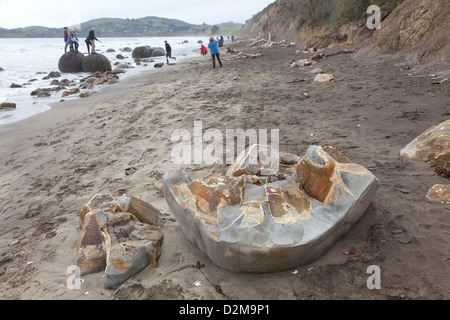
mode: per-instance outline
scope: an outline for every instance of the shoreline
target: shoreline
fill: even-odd
[[[336,55],[322,60],[314,66],[290,67],[294,56],[297,61],[307,56],[291,48],[265,49],[261,57],[235,60],[223,53],[224,67],[213,69],[210,56],[202,56],[159,70],[150,70],[124,80],[88,98],[66,101],[45,113],[24,120],[17,126],[0,127],[1,188],[0,201],[3,205],[0,219],[0,299],[153,300],[235,300],[362,299],[445,299],[450,297],[450,283],[443,281],[450,271],[448,261],[449,207],[443,204],[427,201],[425,195],[432,185],[449,181],[436,175],[429,165],[400,158],[398,151],[428,128],[448,119],[449,81],[435,86],[427,76],[411,77],[390,63],[367,64],[353,59],[350,55]],[[303,156],[310,145],[333,146],[352,161],[369,169],[380,181],[380,187],[372,203],[359,221],[317,261],[290,271],[271,274],[242,274],[230,273],[216,266],[188,241],[164,199],[162,176],[173,167],[188,171],[200,170],[223,174],[227,165],[174,165],[169,158],[174,145],[170,138],[175,129],[192,129],[196,120],[203,120],[203,129],[280,129],[280,150]],[[108,290],[102,273],[83,276],[82,290],[70,290],[66,287],[67,267],[73,265],[79,236],[78,215],[83,206],[97,193],[128,194],[144,200],[160,210],[164,237],[158,268],[148,267],[116,289]],[[382,290],[368,290],[366,283],[368,266],[380,266],[382,274]],[[327,83],[314,83],[314,67],[334,75],[334,80]],[[255,53],[257,49],[247,49],[244,42],[231,46]],[[199,262],[206,266],[201,270],[185,267]],[[349,256],[342,253],[354,246],[358,254]]]
[[[127,89],[130,89],[136,86],[143,86],[148,80],[148,76],[160,72],[167,72],[167,69],[177,67],[181,65],[187,64],[203,57],[190,57],[181,60],[174,65],[166,65],[162,68],[158,68],[143,70],[137,74],[129,76],[112,85],[104,85],[99,88],[95,88],[96,93],[87,98],[78,97],[63,101],[55,102],[48,104],[50,109],[45,111],[15,122],[4,124],[0,126],[0,156],[4,156],[8,153],[8,149],[5,143],[5,140],[14,138],[14,140],[25,137],[31,137],[33,132],[37,130],[47,130],[52,127],[56,119],[64,120],[64,117],[70,117],[80,114],[82,110],[86,110],[89,104],[102,101],[106,97],[119,97],[121,93]]]

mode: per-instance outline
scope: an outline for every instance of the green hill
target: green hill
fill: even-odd
[[[145,17],[137,19],[101,18],[92,20],[73,26],[69,26],[70,28],[74,27],[80,32],[86,35],[92,27],[95,27],[98,35],[102,37],[144,37],[167,36],[212,35],[213,26],[204,24],[200,25],[190,24],[181,20],[156,17]],[[59,28],[50,28],[39,26],[30,26],[25,28],[7,29],[0,28],[0,38],[52,38],[61,37],[63,27]],[[218,33],[225,35],[230,35],[240,30],[244,25],[236,23],[225,23],[216,25],[219,29]]]

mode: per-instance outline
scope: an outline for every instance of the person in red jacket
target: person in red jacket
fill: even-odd
[[[208,50],[202,43],[201,48],[201,53],[202,55],[206,55],[208,52]]]

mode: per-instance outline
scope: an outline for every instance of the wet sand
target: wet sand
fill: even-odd
[[[261,299],[281,300],[312,299],[450,299],[450,206],[426,200],[427,191],[435,184],[447,184],[448,180],[437,175],[429,165],[400,158],[397,152],[425,130],[449,118],[449,81],[435,86],[429,74],[417,74],[388,63],[369,63],[353,60],[351,54],[341,54],[329,57],[312,66],[291,68],[289,62],[309,57],[291,48],[265,49],[263,58],[235,60],[223,53],[224,67],[213,69],[208,55],[157,70],[152,70],[104,89],[88,98],[56,104],[52,110],[17,123],[0,127],[0,204],[0,299],[205,299]],[[380,189],[361,220],[319,260],[291,271],[264,275],[230,273],[214,265],[187,240],[164,200],[162,175],[173,167],[171,152],[176,143],[170,141],[174,129],[187,129],[192,132],[196,120],[203,121],[203,129],[280,129],[280,151],[303,155],[310,145],[333,146],[353,161],[370,169],[380,179]],[[78,214],[85,203],[96,193],[129,194],[148,202],[160,209],[164,230],[164,242],[158,268],[148,267],[117,289],[106,289],[103,274],[85,275],[81,290],[69,290],[66,285],[68,267],[73,264],[79,235]],[[381,269],[381,290],[367,289],[367,268],[374,265]],[[227,165],[182,165],[183,170],[203,170],[224,174]],[[318,84],[310,71],[316,67],[334,75],[334,81]],[[256,54],[256,49],[248,50],[243,43],[230,46]],[[202,269],[184,268],[199,261],[206,266]],[[353,255],[342,254],[354,246],[358,251]],[[307,81],[288,83],[298,78]]]

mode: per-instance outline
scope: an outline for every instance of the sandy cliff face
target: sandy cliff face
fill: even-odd
[[[362,49],[359,58],[366,59],[390,59],[403,60],[405,64],[419,68],[434,69],[445,75],[450,72],[450,10],[448,0],[404,0],[398,2],[396,7],[381,6],[382,14],[382,24],[380,30],[370,30],[366,27],[364,18],[354,22],[345,24],[338,28],[330,30],[330,26],[318,25],[313,28],[303,27],[298,29],[298,20],[307,12],[302,12],[295,6],[296,0],[290,7],[281,1],[277,1],[268,6],[265,10],[257,15],[244,26],[243,33],[252,38],[263,35],[267,31],[270,20],[278,38],[296,42],[305,47],[325,48],[349,44],[360,44]]]

